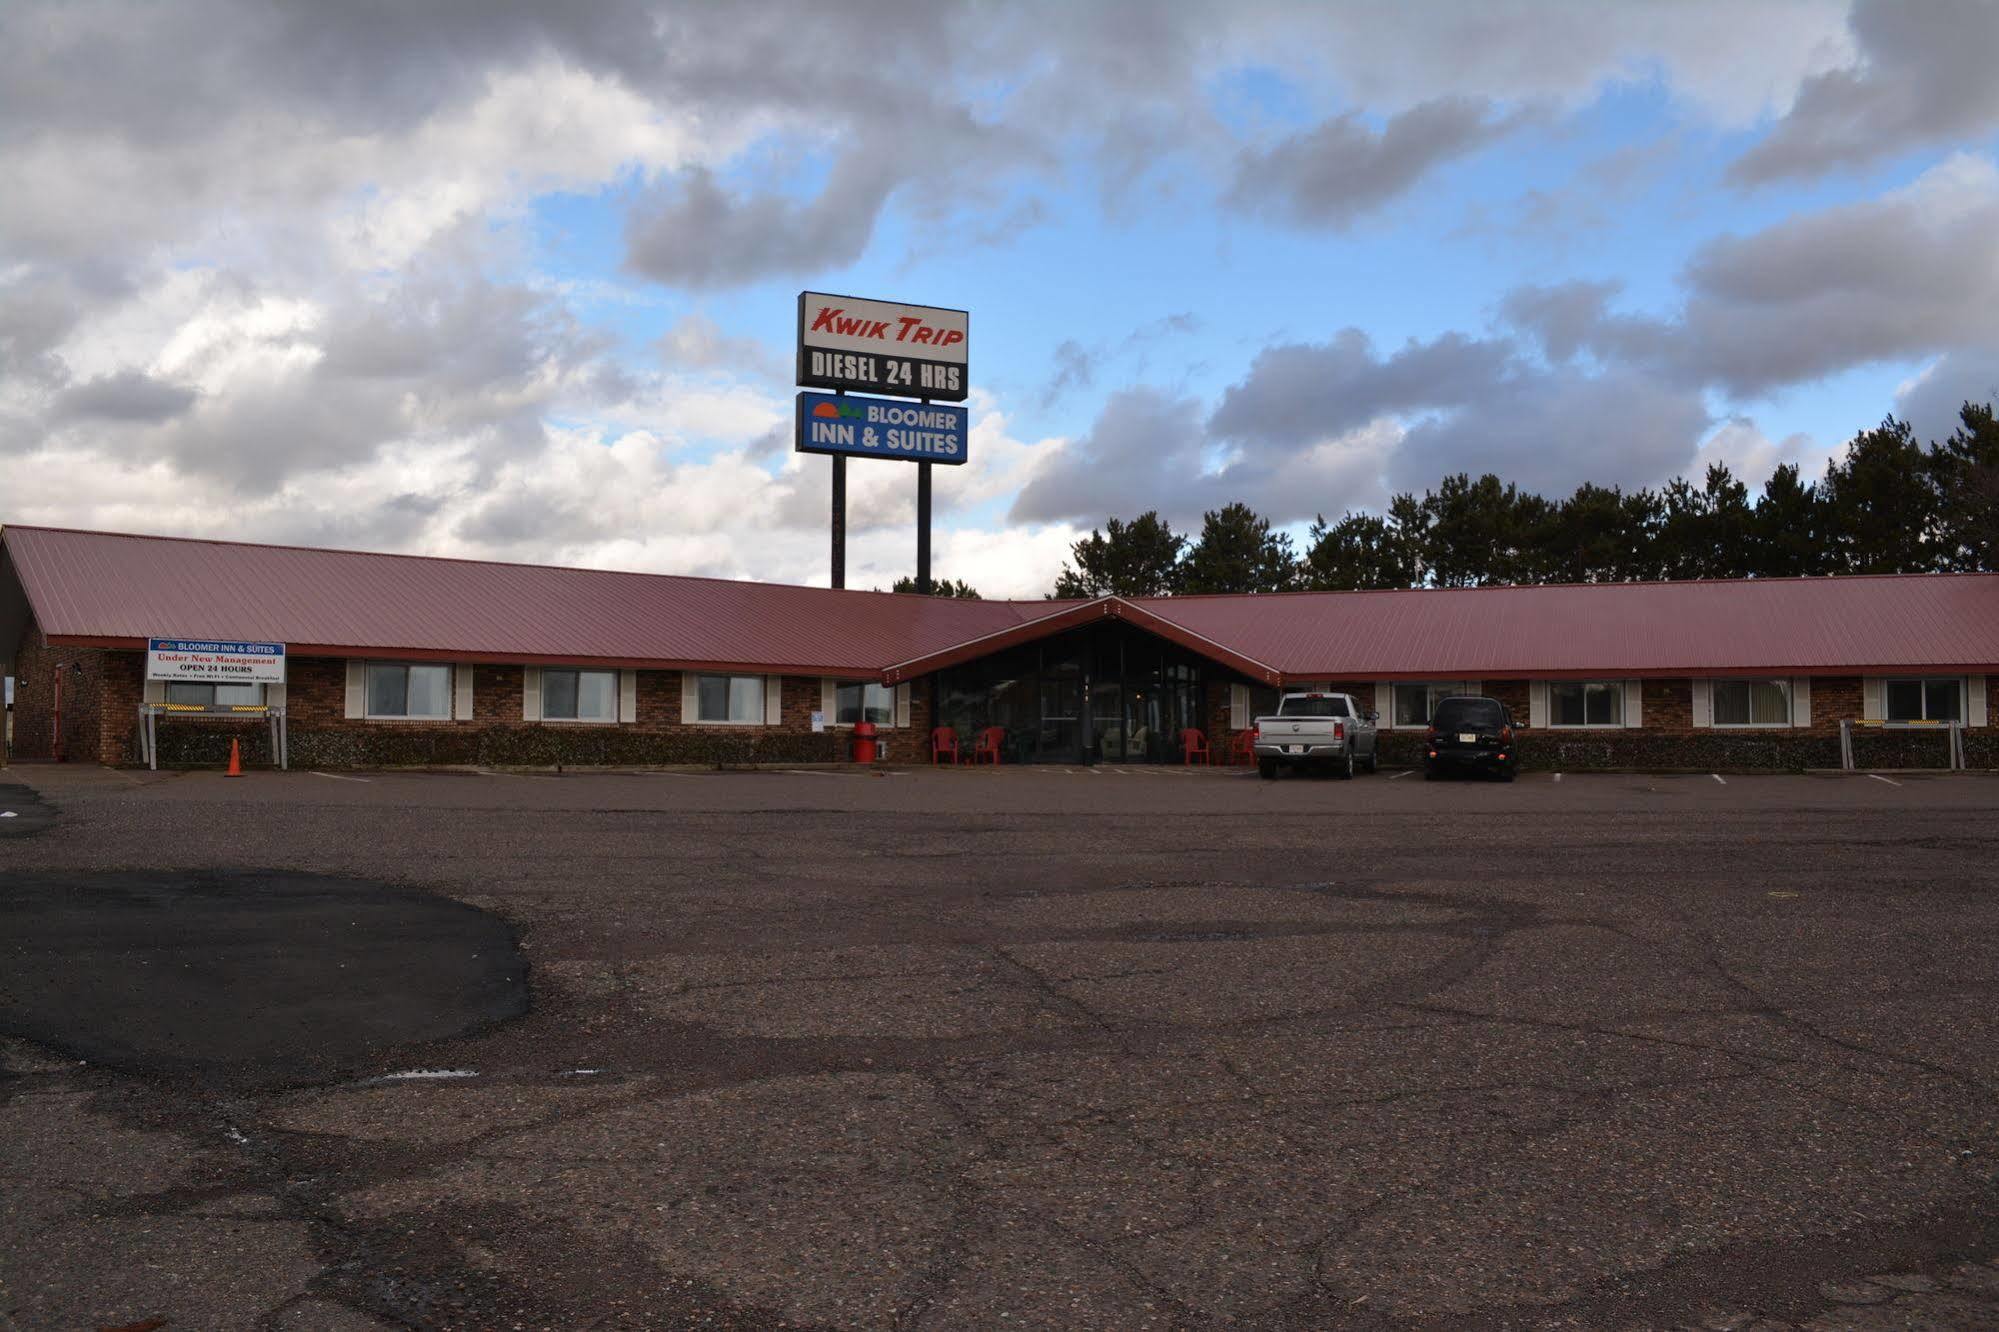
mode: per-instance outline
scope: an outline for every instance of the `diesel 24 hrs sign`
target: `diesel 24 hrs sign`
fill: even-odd
[[[802,392],[797,395],[796,451],[955,465],[966,463],[969,413],[966,408],[864,397]]]
[[[961,401],[968,396],[968,312],[961,310],[802,292],[800,296],[797,383],[803,386],[883,392],[905,396]]]

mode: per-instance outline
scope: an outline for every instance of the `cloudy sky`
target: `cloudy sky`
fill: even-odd
[[[639,3],[8,0],[0,26],[0,520],[824,583],[829,462],[789,448],[796,293],[806,287],[971,310],[972,464],[938,471],[937,571],[995,594],[1042,594],[1079,529],[1156,506],[1180,523],[1238,497],[1287,525],[1367,506],[1461,468],[1561,494],[1582,481],[1650,485],[1724,459],[1754,482],[1783,460],[1817,471],[1853,432],[1892,412],[1941,437],[1960,399],[1999,397],[1999,4],[1991,0],[1423,4],[858,2]],[[884,585],[913,568],[914,468],[881,461],[850,468],[850,586]]]

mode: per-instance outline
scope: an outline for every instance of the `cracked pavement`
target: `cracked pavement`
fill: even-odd
[[[199,922],[111,951],[0,936],[0,1326],[262,1329],[723,1327],[1943,1327],[1999,1325],[1999,779],[1570,775],[1563,783],[1258,782],[1237,772],[957,772],[277,775],[145,774],[13,768],[46,802],[34,833],[0,841],[0,913],[56,886],[83,907],[137,870],[204,870],[249,912],[291,875],[334,875],[476,906],[503,921],[529,963],[530,1012],[495,1023],[436,1011],[321,1035],[284,1063],[217,1008],[175,1066],[93,1046],[90,1060],[20,1014],[99,988],[110,965],[198,964]],[[411,970],[441,1011],[470,943],[430,926],[411,933],[419,962],[366,973],[376,988]]]

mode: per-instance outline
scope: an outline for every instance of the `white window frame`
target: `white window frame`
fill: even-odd
[[[459,669],[451,663],[430,661],[408,661],[389,659],[370,659],[362,663],[362,702],[364,719],[372,721],[405,722],[447,722],[456,719]],[[412,668],[440,669],[445,672],[445,711],[437,714],[378,714],[372,711],[372,690],[370,686],[372,670],[377,667],[398,667],[406,671]],[[407,706],[408,691],[406,676],[405,701]]]
[[[683,719],[688,724],[702,726],[757,727],[766,725],[770,706],[771,677],[759,674],[745,673],[689,672],[692,685],[689,695],[694,702],[695,714],[692,719]],[[726,719],[715,720],[702,718],[699,714],[701,681],[710,678],[733,681],[739,679],[756,680],[759,691],[759,701],[755,718],[746,720]]]
[[[1547,700],[1547,729],[1600,730],[1625,729],[1625,710],[1628,699],[1627,683],[1621,679],[1587,680],[1555,679],[1546,682]],[[1609,692],[1616,698],[1616,716],[1614,720],[1603,722],[1560,722],[1555,719],[1555,695],[1559,689],[1578,685],[1585,690],[1584,710],[1587,716],[1587,692],[1593,686]]]
[[[1708,724],[1716,729],[1751,730],[1786,729],[1796,727],[1796,708],[1797,688],[1793,677],[1780,677],[1743,676],[1739,677],[1718,677],[1708,681]],[[1781,687],[1784,699],[1784,718],[1779,721],[1767,721],[1725,722],[1718,720],[1718,710],[1715,705],[1715,691],[1720,687],[1738,683],[1752,684],[1759,683],[1775,684]]]
[[[177,688],[206,688],[210,690],[210,702],[202,706],[266,706],[268,697],[263,684],[251,684],[243,685],[212,681],[165,681],[161,696],[162,701],[171,702],[173,690]],[[213,691],[219,688],[241,688],[255,690],[255,699],[248,703],[220,704],[215,702]]]
[[[1946,720],[1954,720],[1959,724],[1967,724],[1969,717],[1969,691],[1963,677],[1926,676],[1882,676],[1880,682],[1881,720],[1900,724],[1915,721],[1931,723],[1932,719],[1928,715],[1929,686],[1938,683],[1951,683],[1957,691],[1957,717],[1953,719],[1935,719],[1934,724],[1944,724]],[[1921,687],[1923,717],[1895,719],[1890,716],[1889,692],[1892,685],[1915,682]]]
[[[883,684],[877,681],[835,680],[831,691],[832,705],[825,722],[830,729],[851,729],[854,723],[838,721],[838,695],[840,689],[858,686],[863,690],[862,715],[866,715],[866,690],[870,688],[881,689],[886,696],[888,720],[874,723],[878,729],[893,729],[896,724],[901,687]]]
[[[622,672],[610,668],[557,666],[538,668],[538,697],[539,719],[548,724],[563,725],[614,726],[619,723],[623,709],[620,697],[623,685]],[[550,673],[576,673],[579,677],[579,700],[581,696],[580,677],[585,674],[605,675],[611,677],[612,686],[610,695],[612,703],[611,715],[604,717],[550,717],[547,712],[547,680]]]

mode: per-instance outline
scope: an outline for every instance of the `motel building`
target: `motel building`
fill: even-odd
[[[215,766],[236,737],[249,764],[270,764],[281,715],[291,767],[796,764],[850,761],[855,722],[877,726],[887,763],[930,763],[934,732],[949,727],[966,755],[989,732],[1004,764],[1180,764],[1184,732],[1195,729],[1220,758],[1285,689],[1341,690],[1379,714],[1383,762],[1415,762],[1434,700],[1456,692],[1493,695],[1511,710],[1524,764],[1539,768],[1824,769],[1841,767],[1843,740],[1858,767],[1999,768],[1988,703],[1999,666],[1999,573],[1047,601],[973,601],[681,577],[14,526],[0,530],[0,668],[16,678],[13,761]],[[283,644],[284,684],[149,682],[149,639],[212,639]]]

